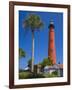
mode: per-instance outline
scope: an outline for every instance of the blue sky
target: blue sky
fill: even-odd
[[[42,61],[43,59],[48,57],[48,43],[49,35],[49,31],[48,27],[51,19],[54,21],[55,29],[55,40],[56,56],[56,63],[61,62],[59,63],[63,63],[63,13],[47,12],[41,12],[25,11],[19,11],[19,47],[23,49],[26,53],[26,57],[25,58],[21,58],[20,62],[19,63],[19,67],[20,69],[24,69],[27,65],[28,60],[32,57],[31,56],[32,52],[31,53],[32,47],[32,34],[30,30],[25,30],[27,29],[23,28],[23,19],[24,21],[28,14],[29,15],[31,13],[33,13],[40,16],[40,17],[44,24],[44,27],[42,29],[41,28],[39,32],[35,31],[34,36],[35,40],[35,44],[34,61],[35,64]]]

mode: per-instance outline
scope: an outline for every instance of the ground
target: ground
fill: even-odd
[[[47,78],[54,77],[58,77],[58,73],[56,72],[50,73],[52,74],[46,73],[42,73],[38,74],[32,73],[28,71],[22,71],[20,72],[19,73],[19,79],[23,79],[36,78]]]

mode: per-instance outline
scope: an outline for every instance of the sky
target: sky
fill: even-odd
[[[21,11],[20,9],[19,14],[19,48],[22,48],[26,53],[26,57],[20,59],[19,62],[19,68],[21,69],[25,69],[23,68],[27,67],[27,63],[30,58],[31,60],[32,52],[32,34],[30,30],[31,29],[25,29],[23,26],[23,22],[29,14],[33,13],[34,14],[39,15],[44,25],[44,27],[40,29],[39,28],[39,32],[37,31],[34,32],[34,37],[35,41],[34,44],[35,42],[34,49],[34,64],[37,64],[38,62],[42,62],[44,58],[47,58],[48,56],[48,46],[49,34],[49,30],[48,25],[49,27],[50,20],[53,20],[55,28],[54,33],[55,31],[55,40],[56,56],[56,63],[59,63],[59,61],[62,65],[63,61],[63,13],[51,12],[41,12],[37,11],[39,12],[35,11]]]

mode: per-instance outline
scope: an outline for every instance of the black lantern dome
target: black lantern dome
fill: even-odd
[[[55,28],[53,20],[50,20],[50,24],[49,24],[48,28]]]

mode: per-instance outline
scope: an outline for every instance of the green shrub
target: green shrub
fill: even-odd
[[[53,71],[55,72],[51,72],[53,73],[51,74],[58,75],[58,71]]]

